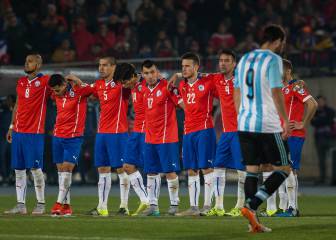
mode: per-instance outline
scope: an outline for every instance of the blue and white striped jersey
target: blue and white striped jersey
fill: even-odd
[[[282,88],[283,86],[282,80],[283,70],[282,58],[278,55],[269,50],[257,49],[244,55],[239,62],[235,71],[235,88],[239,88],[241,93],[241,102],[238,115],[238,130],[240,131],[266,133],[273,133],[282,132],[280,118],[272,98],[272,88]]]

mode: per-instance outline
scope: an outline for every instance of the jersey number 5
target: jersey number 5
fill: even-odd
[[[254,97],[254,71],[253,69],[249,69],[246,74],[246,77],[245,82],[248,87],[248,94],[246,95],[249,99],[253,99]]]

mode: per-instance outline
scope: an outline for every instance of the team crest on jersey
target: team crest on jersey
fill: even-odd
[[[305,90],[303,88],[299,90],[298,89],[298,93],[302,95],[305,94]]]
[[[156,94],[157,98],[158,97],[162,95],[162,93],[159,89]]]
[[[138,91],[142,91],[142,85],[139,85],[138,87]]]
[[[70,97],[74,97],[75,95],[75,94],[71,89],[69,93]]]
[[[175,88],[174,87],[173,92],[175,95],[178,95],[178,90],[179,89]]]
[[[204,85],[199,85],[198,87],[199,91],[204,91]]]
[[[289,94],[289,89],[287,87],[285,90],[285,94]]]
[[[110,85],[111,85],[112,88],[114,88],[116,84],[115,83],[113,80]]]
[[[35,82],[35,87],[39,87],[41,84],[42,83],[38,80],[36,81]]]

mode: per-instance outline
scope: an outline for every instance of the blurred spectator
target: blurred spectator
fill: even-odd
[[[14,95],[10,95],[0,100],[0,120],[1,118],[0,125],[0,182],[3,183],[8,183],[9,179],[8,180],[10,173],[10,144],[7,142],[6,137],[11,121],[12,113],[15,103],[16,100]]]
[[[84,60],[83,57],[90,51],[91,47],[94,43],[94,37],[86,28],[86,22],[84,18],[78,18],[75,22],[75,26],[72,35],[73,40],[75,45],[77,58],[79,60]]]
[[[314,134],[317,153],[319,162],[320,174],[319,183],[325,183],[326,177],[326,156],[328,151],[331,146],[332,140],[335,136],[334,122],[335,114],[335,110],[328,106],[325,97],[321,96],[317,97],[318,104],[318,108],[315,115],[312,120],[311,123],[315,129],[315,134]]]
[[[97,43],[102,46],[102,50],[105,51],[106,51],[109,49],[113,48],[116,43],[116,37],[114,32],[113,32],[108,29],[106,24],[100,24],[98,32],[95,34],[94,39],[95,43]]]
[[[237,51],[240,52],[247,52],[255,49],[259,47],[258,43],[255,42],[252,34],[248,34],[245,39],[244,41],[240,42],[236,48]]]
[[[104,55],[105,51],[104,53],[102,46],[98,43],[96,43],[92,45],[91,44],[90,51],[86,53],[86,54],[82,56],[82,60],[85,61],[97,61],[100,57]]]
[[[177,33],[173,38],[173,43],[174,47],[177,51],[179,55],[183,54],[190,44],[191,40],[191,38],[187,33],[187,27],[185,22],[179,22],[177,26],[176,33]]]
[[[66,30],[67,28],[67,23],[64,17],[60,15],[57,15],[57,8],[55,4],[48,4],[47,9],[47,15],[45,19],[44,20],[48,26],[49,28],[56,29],[57,25],[62,24]]]
[[[209,46],[215,51],[213,52],[217,52],[221,49],[233,48],[235,46],[236,42],[235,38],[232,34],[227,31],[227,25],[223,22],[221,22],[218,27],[217,32],[214,33],[211,37],[209,41]]]
[[[75,60],[75,52],[71,47],[70,41],[68,39],[64,39],[61,44],[54,52],[52,56],[52,61],[56,63],[67,62],[71,62]]]
[[[161,30],[158,34],[157,40],[155,46],[155,53],[157,57],[171,57],[176,55],[176,54],[172,46],[172,44],[170,40],[168,38],[165,31]]]
[[[144,45],[139,49],[138,58],[144,58],[144,59],[148,58],[152,58],[153,56],[152,50],[151,49],[149,45]]]

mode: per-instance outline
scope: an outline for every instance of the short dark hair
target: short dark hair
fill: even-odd
[[[289,69],[289,70],[293,71],[293,66],[291,62],[292,61],[286,60],[288,59],[283,59],[283,65],[285,69]]]
[[[267,42],[273,42],[279,39],[282,41],[284,40],[286,35],[284,29],[279,25],[272,24],[270,25],[269,25],[264,28],[261,43],[261,45]]]
[[[118,82],[125,82],[131,79],[136,73],[134,65],[133,65],[129,63],[121,63],[117,64],[115,69],[113,77],[114,81]]]
[[[49,79],[48,84],[50,88],[51,86],[51,88],[56,86],[60,86],[66,82],[65,78],[60,74],[52,74]]]
[[[194,53],[190,52],[188,52],[184,54],[181,58],[181,60],[187,59],[189,60],[193,60],[194,63],[198,65],[200,65],[200,59],[198,55]]]
[[[141,66],[141,71],[145,66],[145,68],[149,68],[153,66],[156,66],[156,63],[153,61],[148,59],[144,61]]]
[[[219,52],[219,56],[223,54],[232,56],[232,57],[234,61],[235,62],[236,62],[237,56],[235,52],[233,50],[229,49],[223,49]]]
[[[111,65],[116,65],[117,63],[117,61],[115,57],[109,56],[103,56],[98,59],[104,59],[108,61]]]

